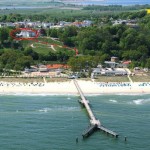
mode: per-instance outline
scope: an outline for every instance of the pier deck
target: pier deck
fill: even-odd
[[[107,133],[108,134],[109,134],[117,138],[119,135],[116,133],[108,129],[101,125],[101,122],[98,120],[97,120],[92,111],[89,105],[89,101],[87,100],[86,99],[81,89],[76,80],[74,80],[74,83],[77,89],[79,94],[80,94],[81,100],[79,102],[84,105],[87,111],[90,118],[90,122],[91,126],[85,131],[84,131],[82,135],[83,137],[87,137],[92,134],[92,133],[98,129]]]
[[[99,130],[104,131],[104,132],[113,136],[117,138],[119,135],[117,133],[106,128],[101,125],[101,126],[98,127]]]
[[[90,121],[91,125],[95,125],[100,126],[100,121],[96,119],[89,105],[89,103],[84,96],[84,95],[76,80],[74,80],[75,85],[79,93],[82,100],[82,102],[84,105],[87,111],[90,118]]]

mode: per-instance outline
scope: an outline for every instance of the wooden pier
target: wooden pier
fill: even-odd
[[[97,130],[99,130],[104,131],[104,132],[113,136],[117,138],[119,135],[116,133],[108,129],[101,125],[101,122],[98,120],[97,120],[92,111],[89,105],[89,101],[87,100],[86,99],[81,89],[76,80],[74,80],[74,83],[77,89],[79,94],[80,94],[81,100],[78,101],[86,108],[86,109],[88,113],[90,120],[90,127],[86,130],[84,131],[82,135],[83,137],[87,137]]]
[[[101,126],[98,127],[99,130],[104,131],[104,132],[113,136],[117,138],[119,135],[113,131],[110,130],[106,128],[101,125]]]
[[[89,137],[91,134],[97,130],[97,126],[96,125],[92,125],[88,127],[82,134],[83,138]]]

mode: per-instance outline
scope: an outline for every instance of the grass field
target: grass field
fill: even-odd
[[[128,78],[126,77],[128,76],[100,76],[96,79],[94,80],[97,82],[129,82]]]
[[[38,41],[47,42],[47,44],[52,44],[61,45],[62,47],[63,43],[59,41],[53,40],[49,37],[40,37],[39,36]]]
[[[53,40],[50,38],[45,37],[41,37],[36,40],[38,41],[26,40],[20,42],[23,44],[23,47],[27,47],[31,46],[34,51],[40,54],[42,54],[47,55],[50,51],[55,52],[59,50],[64,50],[65,48],[57,46],[58,45],[63,46],[63,43],[55,40]],[[54,48],[51,48],[51,45],[54,45]]]
[[[132,77],[131,78],[133,82],[150,82],[150,75],[146,76],[140,76],[136,75]]]
[[[32,45],[34,45],[34,46],[33,50],[38,53],[40,54],[44,54],[47,55],[51,50],[53,53],[54,50],[50,48],[52,47],[49,46],[44,44],[36,43]]]

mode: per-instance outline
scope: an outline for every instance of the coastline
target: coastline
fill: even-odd
[[[39,82],[24,83],[14,82],[5,82],[1,81],[0,84],[0,95],[78,95],[78,92],[74,84],[73,80],[69,80],[71,81],[61,82],[47,82],[49,83]],[[123,82],[119,83],[115,82],[107,82],[109,83],[101,82],[95,82],[89,81],[77,80],[78,83],[80,87],[85,95],[93,95],[112,94],[114,95],[119,94],[149,94],[150,92],[150,82],[136,82],[132,83],[128,82]]]

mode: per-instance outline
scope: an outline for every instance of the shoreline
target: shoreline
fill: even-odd
[[[73,80],[69,80],[71,81],[61,82],[47,82],[49,83],[37,82],[26,83],[16,82],[5,82],[1,81],[0,84],[0,95],[42,95],[40,96],[49,95],[78,95],[78,92],[74,84]],[[89,81],[77,80],[78,83],[80,87],[85,95],[103,95],[107,94],[112,95],[118,95],[123,94],[127,95],[134,94],[150,94],[150,82],[136,82],[132,83],[128,82],[123,82],[119,83],[111,82],[106,83],[104,82],[95,82]]]

